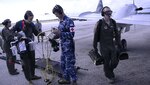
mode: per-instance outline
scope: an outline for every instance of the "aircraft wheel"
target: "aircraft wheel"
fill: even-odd
[[[124,39],[122,39],[121,42],[122,46],[122,50],[125,51],[127,51],[127,41]]]

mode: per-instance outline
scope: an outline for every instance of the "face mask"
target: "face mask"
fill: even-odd
[[[106,15],[110,17],[112,15],[112,11],[108,11],[104,12]]]

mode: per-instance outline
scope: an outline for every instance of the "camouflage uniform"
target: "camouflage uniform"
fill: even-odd
[[[75,47],[74,40],[73,38],[75,33],[74,30],[74,23],[71,19],[66,16],[64,16],[63,21],[60,21],[58,28],[61,32],[60,36],[61,42],[61,48],[62,52],[61,57],[61,66],[63,73],[63,75],[65,79],[70,81],[70,76],[74,82],[75,80],[76,82],[77,76],[76,78],[75,65],[74,67],[75,63]]]

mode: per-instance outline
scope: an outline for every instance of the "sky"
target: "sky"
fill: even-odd
[[[93,0],[0,0],[0,11],[1,9],[0,17],[0,21],[1,23],[4,19],[9,18],[13,21],[15,21],[20,20],[24,18],[24,14],[26,10],[31,10],[34,14],[34,20],[35,18],[44,19],[49,19],[56,18],[52,13],[52,8],[57,4],[61,5],[64,9],[65,13],[73,16],[76,16],[81,13],[85,11],[90,11],[88,10],[92,11],[96,10],[96,5],[97,7],[98,0],[95,0],[93,3]],[[45,15],[45,13],[50,13],[47,15]]]
[[[52,8],[57,4],[61,5],[64,8],[64,12],[69,16],[78,16],[80,13],[88,11],[95,11],[99,0],[0,0],[0,11],[1,9],[0,18],[0,24],[4,19],[8,18],[11,19],[12,22],[15,22],[24,18],[24,15],[25,11],[30,10],[34,13],[34,21],[37,17],[40,20],[46,20],[56,18],[52,13]],[[117,8],[118,8],[124,4],[131,4],[134,2],[131,0],[103,0],[103,4],[109,6],[114,10]],[[141,0],[135,0],[135,4],[142,4],[140,3],[149,4],[143,2],[148,1],[150,0],[142,0],[142,3]],[[44,14],[47,13],[47,15]],[[117,1],[117,6],[116,4]]]

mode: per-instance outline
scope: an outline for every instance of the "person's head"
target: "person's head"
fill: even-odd
[[[104,17],[111,17],[112,13],[112,10],[107,6],[106,6],[102,8],[101,15]]]
[[[9,28],[10,26],[11,28],[11,23],[10,19],[5,19],[2,23],[4,26]]]
[[[64,15],[64,13],[63,8],[59,5],[55,5],[52,11],[54,13],[52,14],[56,14],[54,15],[60,19],[62,19]]]
[[[24,16],[24,19],[29,22],[32,22],[34,16],[32,12],[29,10],[27,10]]]

